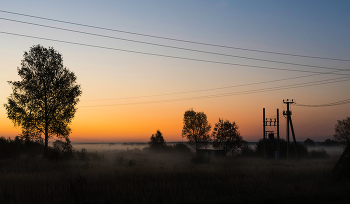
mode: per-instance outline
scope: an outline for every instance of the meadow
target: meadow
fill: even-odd
[[[157,153],[145,152],[139,149],[131,150],[115,150],[88,152],[84,152],[74,159],[68,160],[49,160],[40,156],[33,156],[23,155],[15,159],[5,159],[0,161],[0,203],[319,203],[348,203],[350,196],[350,181],[332,177],[331,171],[339,157],[338,153],[331,154],[329,159],[305,159],[297,161],[273,160],[251,157],[241,157],[211,158],[209,163],[197,164],[190,162],[194,155],[190,153]]]

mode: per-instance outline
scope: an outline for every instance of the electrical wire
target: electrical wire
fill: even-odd
[[[345,99],[345,100],[334,102],[326,104],[310,105],[300,104],[296,103],[295,105],[297,106],[308,107],[327,107],[341,105],[348,104],[350,103],[350,99]]]
[[[209,91],[219,90],[232,88],[248,86],[255,85],[270,83],[282,81],[286,81],[296,79],[314,76],[328,74],[335,74],[336,72],[335,70],[334,72],[330,72],[321,74],[315,74],[300,76],[296,77],[286,78],[275,80],[271,80],[267,81],[259,82],[244,84],[230,86],[220,87],[206,89],[187,91],[179,92],[160,94],[150,95],[138,96],[126,97],[114,98],[104,99],[88,100],[84,100],[87,101],[101,101],[120,100],[129,99],[146,98],[155,97],[166,96],[183,94],[194,93]]]
[[[310,73],[317,73],[321,74],[325,72],[310,71],[306,70],[299,70],[282,68],[272,67],[260,66],[243,64],[224,62],[208,60],[191,58],[175,56],[159,54],[129,50],[108,47],[95,45],[80,43],[73,42],[69,41],[58,40],[49,38],[38,37],[34,36],[20,34],[7,32],[0,31],[0,33],[5,34],[23,37],[51,41],[69,44],[79,45],[82,46],[98,48],[124,52],[140,54],[147,55],[162,57],[169,58],[185,60],[209,63],[226,65],[233,66],[240,66],[254,68],[265,69],[283,71],[299,72]],[[345,70],[343,69],[339,69],[327,68],[331,70],[345,71]]]
[[[334,83],[348,81],[350,80],[350,76],[346,76],[348,77],[344,77],[326,80],[316,81],[292,85],[288,85],[275,87],[259,89],[245,91],[228,93],[221,94],[207,95],[200,96],[194,97],[181,98],[173,99],[162,100],[152,101],[136,102],[130,103],[108,104],[104,105],[100,105],[80,106],[81,107],[100,107],[115,106],[128,105],[147,104],[158,103],[171,102],[180,101],[191,100],[204,99],[222,97],[237,95],[251,94],[254,93],[260,93],[272,91],[282,90],[295,88],[299,88],[312,86],[319,85]]]
[[[246,56],[233,55],[221,53],[192,49],[182,47],[172,46],[161,44],[135,40],[104,35],[94,33],[75,30],[58,27],[45,25],[34,23],[16,20],[5,18],[0,17],[1,20],[5,20],[20,23],[38,26],[48,28],[66,31],[82,34],[89,35],[117,40],[121,40],[131,42],[145,44],[156,46],[165,47],[169,48],[182,50],[194,52],[209,54],[221,56],[237,58],[244,59],[260,61],[267,62],[283,64],[298,66],[317,68],[330,69],[338,70],[343,71],[350,71],[349,69],[340,69],[332,67],[328,67],[313,65],[296,63],[280,61],[263,59],[262,58],[244,57]]]
[[[121,30],[103,27],[85,24],[77,23],[49,18],[31,15],[21,13],[2,10],[0,10],[0,12],[28,17],[44,20],[62,23],[79,26],[92,28],[97,29],[110,31],[123,33],[135,35],[146,37],[156,38],[166,40],[188,43],[208,46],[224,48],[240,50],[255,52],[271,54],[290,56],[297,57],[310,58],[327,60],[340,61],[350,61],[350,59],[342,59],[338,58],[322,57],[318,56],[302,55],[289,53],[277,52],[262,50],[255,49],[251,49],[239,47],[228,46],[208,43],[202,42],[185,40],[181,39],[166,37],[146,34],[140,33]]]

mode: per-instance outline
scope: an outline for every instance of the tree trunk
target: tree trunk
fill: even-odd
[[[344,151],[340,157],[338,161],[334,167],[332,171],[332,174],[335,174],[338,170],[339,167],[343,161],[345,157],[350,151],[350,144],[348,143]]]
[[[45,154],[49,153],[48,152],[48,113],[47,100],[47,96],[45,91],[44,101],[45,109]]]
[[[48,150],[48,125],[46,122],[45,127],[45,154],[47,154]]]

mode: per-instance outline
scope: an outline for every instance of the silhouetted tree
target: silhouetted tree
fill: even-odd
[[[338,175],[341,175],[349,179],[350,179],[350,117],[345,118],[347,119],[342,120],[338,120],[336,125],[335,126],[335,133],[333,136],[335,140],[345,145],[345,149],[332,171],[333,174],[338,173]]]
[[[309,146],[315,146],[315,142],[312,140],[308,138],[304,141],[304,145]]]
[[[156,133],[157,134],[152,134],[151,139],[150,137],[150,142],[148,142],[149,146],[151,150],[160,150],[165,148],[166,147],[166,143],[162,134],[158,129]]]
[[[323,144],[326,146],[333,146],[338,145],[338,142],[334,140],[328,139],[326,139]]]
[[[207,117],[203,112],[196,112],[192,110],[194,109],[189,109],[191,110],[186,111],[184,115],[183,124],[182,137],[186,137],[189,141],[189,146],[195,150],[199,149],[208,145],[210,137],[209,133],[211,128],[211,124],[208,124]]]
[[[340,142],[346,145],[350,145],[350,117],[345,118],[347,119],[342,120],[338,120],[336,125],[335,126],[335,133],[333,136],[335,140]]]
[[[67,139],[71,131],[68,125],[72,120],[76,111],[76,106],[79,100],[78,98],[82,92],[80,86],[76,84],[76,75],[63,66],[63,60],[61,55],[51,47],[45,48],[39,45],[30,48],[29,52],[24,52],[24,58],[21,63],[21,68],[17,68],[21,81],[8,81],[12,88],[13,92],[8,98],[8,102],[4,105],[7,111],[8,118],[12,120],[14,124],[21,127],[23,131],[35,136],[44,134],[45,138],[45,150],[47,153],[48,145],[48,139],[53,136],[63,139]]]
[[[214,130],[212,134],[213,136],[213,146],[215,149],[224,150],[226,155],[227,154],[229,153],[233,155],[238,154],[243,141],[243,139],[240,135],[239,130],[238,132],[238,127],[235,122],[231,122],[227,120],[225,122],[224,120],[219,118],[219,122],[215,124]]]

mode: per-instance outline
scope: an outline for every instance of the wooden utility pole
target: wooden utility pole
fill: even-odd
[[[294,130],[291,117],[292,114],[290,110],[290,105],[294,103],[295,103],[293,99],[292,100],[286,99],[288,100],[283,100],[283,103],[287,104],[287,109],[286,113],[284,110],[283,115],[287,115],[287,131],[286,135],[287,139],[287,160],[289,160],[289,142],[290,142],[289,138],[290,128],[289,126],[291,126],[291,128],[294,144],[297,160],[298,158],[297,149],[296,145],[296,141],[295,137]]]
[[[279,160],[280,152],[280,143],[279,128],[279,109],[277,109],[277,158],[275,159]]]
[[[265,125],[266,127],[265,120],[265,108],[263,108],[263,142],[264,156],[264,160],[266,157],[266,148],[265,145],[266,147],[265,142]]]

